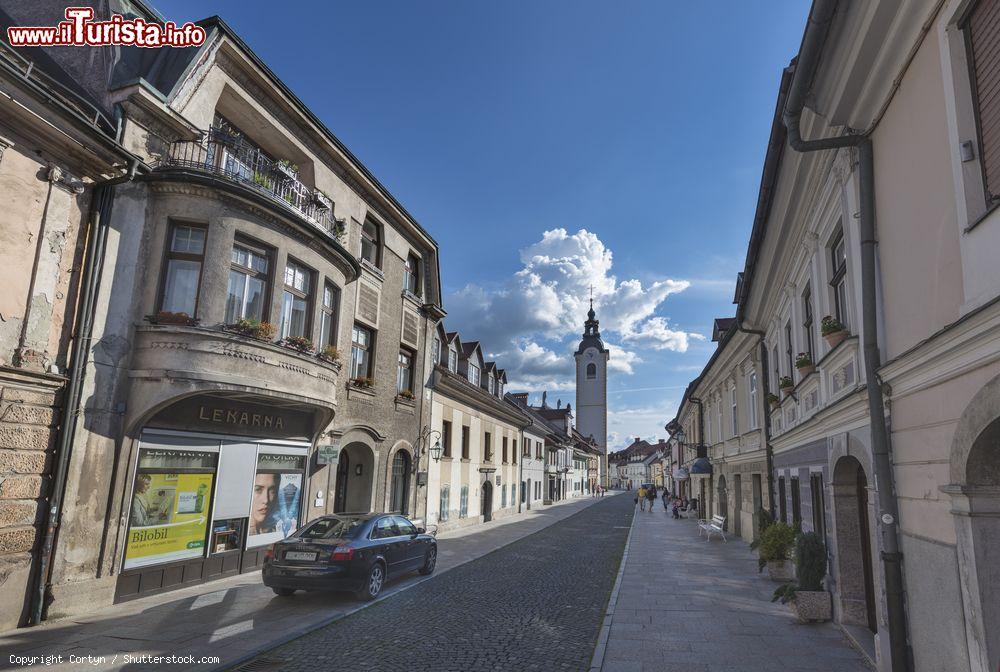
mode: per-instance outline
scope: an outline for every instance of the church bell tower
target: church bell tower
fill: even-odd
[[[576,429],[585,437],[592,436],[602,453],[600,461],[599,476],[600,483],[605,487],[609,486],[607,466],[607,367],[609,359],[609,352],[602,342],[599,331],[599,325],[591,298],[589,311],[584,326],[584,335],[574,356],[576,364]]]

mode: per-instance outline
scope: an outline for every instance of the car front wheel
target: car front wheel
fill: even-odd
[[[271,589],[277,596],[286,597],[292,596],[295,592],[295,590],[287,588],[281,588],[275,587]]]
[[[436,547],[431,547],[427,552],[424,564],[418,572],[422,575],[430,575],[434,571],[436,564],[436,560],[437,554]]]
[[[374,563],[370,568],[366,582],[358,592],[358,597],[363,600],[368,601],[374,600],[380,593],[384,584],[385,578],[385,571],[383,566],[379,563]]]

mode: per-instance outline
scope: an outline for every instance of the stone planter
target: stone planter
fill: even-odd
[[[826,591],[805,591],[797,590],[792,601],[792,608],[800,622],[806,623],[813,622],[823,622],[831,620],[832,613],[831,595]]]
[[[794,386],[791,387],[784,387],[780,388],[781,393],[786,397],[791,396],[794,390]]]
[[[791,560],[786,559],[784,560],[768,560],[766,566],[769,578],[773,581],[784,583],[794,581],[794,567]]]
[[[823,336],[831,349],[835,348],[843,341],[851,335],[847,330],[841,330]]]
[[[780,408],[781,404],[780,400],[772,400],[768,402],[772,411],[776,410]]]
[[[816,368],[814,364],[810,364],[802,367],[797,367],[798,373],[799,371],[800,378],[804,378],[815,372]]]

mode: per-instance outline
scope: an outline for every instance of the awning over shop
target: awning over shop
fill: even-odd
[[[673,477],[675,480],[680,481],[687,480],[689,477],[689,473],[687,469],[682,467],[679,467],[675,469],[674,468]]]

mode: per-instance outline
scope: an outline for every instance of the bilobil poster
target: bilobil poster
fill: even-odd
[[[139,473],[134,489],[129,532],[124,567],[126,569],[203,555],[208,521],[213,474],[157,474]]]

